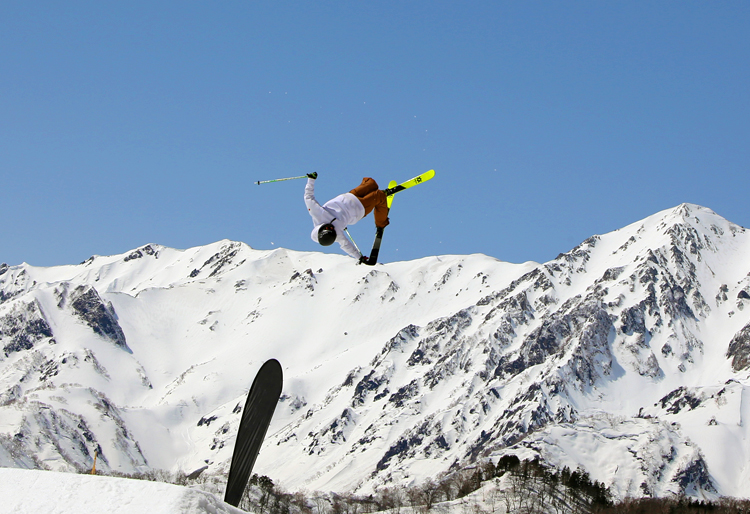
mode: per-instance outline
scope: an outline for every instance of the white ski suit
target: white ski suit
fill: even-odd
[[[344,229],[362,219],[365,215],[365,208],[360,200],[350,192],[342,194],[330,200],[321,206],[315,198],[314,193],[314,187],[315,179],[308,178],[304,195],[305,203],[313,220],[314,228],[311,234],[312,241],[318,242],[318,233],[321,226],[328,223],[332,223],[336,231],[336,241],[347,254],[356,259],[360,259],[360,253],[346,235]]]

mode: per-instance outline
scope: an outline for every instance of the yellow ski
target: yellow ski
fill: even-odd
[[[396,193],[404,190],[427,181],[431,179],[435,176],[435,170],[430,170],[422,174],[393,187],[389,183],[389,187],[390,188],[386,189],[386,194],[390,197]],[[388,200],[392,201],[392,197]]]

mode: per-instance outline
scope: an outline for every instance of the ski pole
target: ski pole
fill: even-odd
[[[290,177],[286,178],[274,179],[270,180],[258,181],[254,182],[258,185],[275,182],[285,181],[290,180],[307,178],[307,174],[302,176]]]
[[[353,239],[349,232],[347,228],[345,228],[344,231],[348,237],[355,247],[357,251],[360,255],[363,255],[356,243]]]

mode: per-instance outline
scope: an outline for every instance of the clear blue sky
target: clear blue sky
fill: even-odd
[[[357,185],[363,176],[372,176],[384,186],[391,179],[404,180],[434,167],[436,179],[397,196],[381,252],[382,261],[406,260],[430,255],[482,253],[510,262],[548,261],[594,234],[606,233],[683,202],[702,204],[746,228],[750,220],[750,1],[656,1],[612,2],[598,1],[432,1],[44,2],[3,2],[0,18],[0,262],[46,266],[81,262],[90,256],[120,253],[150,242],[183,249],[228,238],[262,249],[323,250],[309,239],[312,224],[302,201],[304,180],[256,186],[255,181],[319,171],[317,194],[322,202]],[[349,229],[359,245],[369,249],[375,231],[371,216]]]

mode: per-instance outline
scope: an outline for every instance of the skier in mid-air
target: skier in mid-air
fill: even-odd
[[[315,198],[314,193],[314,185],[318,175],[316,171],[308,174],[304,197],[305,203],[312,218],[314,226],[311,236],[314,241],[324,246],[328,246],[337,241],[346,253],[361,262],[367,262],[367,257],[363,256],[344,232],[348,225],[353,225],[374,210],[375,224],[377,228],[383,228],[389,224],[388,214],[387,195],[386,191],[380,190],[375,180],[366,176],[360,185],[348,192],[335,197],[321,206]]]

